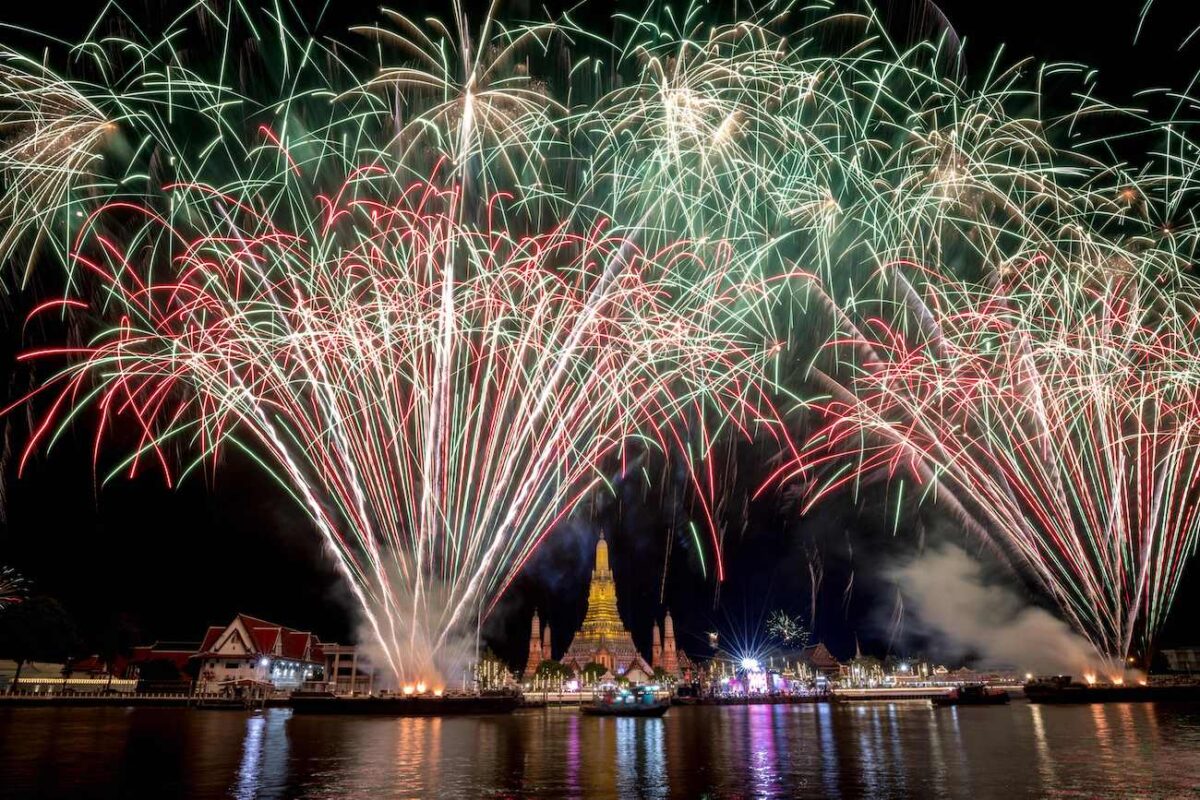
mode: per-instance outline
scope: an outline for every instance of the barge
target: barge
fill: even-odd
[[[517,694],[444,695],[428,695],[336,696],[331,694],[299,693],[293,695],[289,704],[297,714],[417,716],[437,716],[507,714],[515,710],[521,701]]]
[[[1115,702],[1123,703],[1138,702],[1200,702],[1200,683],[1142,684],[1092,683],[1086,684],[1073,682],[1068,675],[1052,679],[1032,681],[1025,686],[1025,693],[1030,703],[1053,704],[1081,704]]]

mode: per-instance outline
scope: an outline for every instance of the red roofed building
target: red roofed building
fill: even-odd
[[[197,643],[161,642],[155,642],[154,644],[134,647],[132,653],[127,661],[124,673],[125,677],[132,678],[140,677],[141,668],[147,663],[156,662],[170,663],[180,674],[186,675],[190,663],[200,647]]]
[[[317,637],[309,632],[300,631],[239,613],[229,625],[209,627],[199,650],[193,657],[199,664],[197,690],[203,693],[218,693],[256,687],[266,690],[289,691],[297,689],[303,682],[317,678],[323,671],[325,658]]]

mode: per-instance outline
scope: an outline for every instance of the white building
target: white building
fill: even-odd
[[[294,691],[304,682],[322,679],[325,661],[319,642],[312,633],[295,630],[240,613],[227,626],[213,626],[208,629],[199,651],[194,657],[199,663],[197,686],[197,692],[247,695]]]
[[[319,643],[324,656],[324,682],[311,684],[311,688],[332,692],[339,695],[373,694],[375,678],[375,670],[368,655],[359,651],[356,646],[327,643]]]

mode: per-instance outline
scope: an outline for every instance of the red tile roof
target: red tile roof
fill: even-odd
[[[255,656],[275,656],[292,660],[319,663],[324,659],[316,638],[312,633],[293,629],[240,613],[230,625],[210,627],[197,655],[207,655],[213,651],[222,634],[233,624],[239,621],[249,632],[252,641],[248,643],[251,647]],[[309,658],[304,658],[307,649]]]
[[[255,642],[256,653],[274,655],[276,647],[282,628],[278,626],[268,627],[256,627],[247,625]],[[247,617],[242,620],[246,621]]]
[[[198,652],[209,652],[215,647],[217,640],[227,626],[219,626],[215,625],[208,628]]]
[[[158,642],[153,645],[135,647],[127,663],[127,667],[143,664],[147,662],[164,660],[173,663],[181,672],[186,669],[191,658],[196,654],[197,650],[194,646],[163,647]]]
[[[97,655],[92,655],[87,657],[70,662],[69,671],[73,673],[103,673],[107,671],[107,666],[103,660]]]

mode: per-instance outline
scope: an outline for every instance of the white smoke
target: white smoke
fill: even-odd
[[[379,688],[396,690],[405,685],[425,684],[429,689],[460,688],[477,658],[477,638],[474,624],[442,634],[445,621],[445,610],[454,599],[450,590],[437,580],[428,579],[418,611],[414,614],[414,603],[408,585],[398,580],[391,584],[390,602],[373,604],[371,614],[379,628],[372,624],[361,606],[357,609],[360,617],[356,636],[360,652],[366,653],[376,670]]]
[[[986,583],[980,564],[955,545],[942,545],[896,568],[891,574],[905,599],[906,610],[914,615],[922,633],[938,639],[945,648],[957,650],[959,654],[976,653],[989,665],[1010,665],[1027,672],[1082,675],[1100,672],[1100,659],[1091,644],[1062,621],[1045,610],[1025,603],[1010,587]]]

